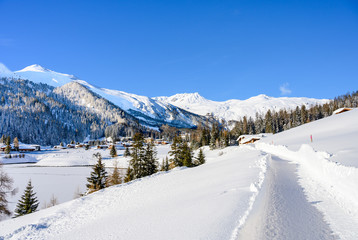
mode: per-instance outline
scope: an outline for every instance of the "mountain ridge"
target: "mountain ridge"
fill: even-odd
[[[215,101],[207,99],[202,96],[197,92],[191,93],[179,93],[172,96],[148,97],[125,92],[118,90],[102,88],[89,83],[80,79],[73,75],[63,73],[59,73],[36,64],[34,64],[17,71],[13,72],[15,78],[18,77],[36,82],[49,84],[49,86],[60,87],[72,81],[76,81],[126,111],[140,118],[144,116],[152,121],[156,119],[162,122],[167,122],[176,121],[175,116],[180,116],[180,112],[186,111],[186,116],[190,113],[204,117],[210,115],[224,121],[239,120],[245,116],[254,118],[257,113],[264,114],[269,110],[293,109],[302,105],[309,107],[313,105],[327,103],[329,99],[320,99],[300,97],[272,97],[262,94],[243,100],[235,99],[231,99],[224,101]],[[196,125],[190,120],[182,116],[181,120],[186,127],[193,127]],[[9,75],[9,71],[5,74]]]

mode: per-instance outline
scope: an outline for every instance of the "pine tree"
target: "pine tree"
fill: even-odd
[[[17,217],[32,213],[36,211],[38,207],[39,203],[36,196],[35,197],[36,194],[34,193],[32,183],[31,185],[31,180],[29,180],[28,184],[24,192],[24,193],[18,203],[15,210],[15,217]]]
[[[5,153],[8,154],[11,152],[11,146],[9,145],[8,144],[5,148]],[[11,156],[11,155],[10,154],[10,156]]]
[[[219,135],[219,127],[217,122],[214,122],[212,126],[212,128],[210,134],[210,144],[209,142],[210,148],[211,150],[216,149],[218,146],[217,142]]]
[[[192,158],[192,151],[190,147],[188,146],[187,142],[185,142],[182,147],[181,152],[181,159],[182,157],[183,166],[190,167],[194,166],[193,165]]]
[[[118,162],[116,160],[112,174],[109,177],[109,181],[108,181],[110,186],[111,186],[115,185],[120,184],[122,183],[122,179],[120,174],[118,166]]]
[[[110,154],[112,158],[116,157],[117,156],[117,152],[115,146],[116,145],[112,145],[112,147],[110,151]]]
[[[170,169],[168,157],[166,156],[165,160],[164,158],[163,158],[160,171],[169,171]]]
[[[265,116],[265,133],[273,133],[272,122],[272,115],[270,110],[268,110]]]
[[[12,144],[11,143],[11,139],[10,136],[7,136],[5,140],[5,144],[8,145]]]
[[[17,137],[15,137],[13,141],[15,151],[19,151],[19,141]]]
[[[132,181],[134,179],[133,174],[133,169],[129,166],[128,166],[125,178],[124,177],[124,182],[126,183]]]
[[[169,154],[172,158],[170,160],[173,166],[176,167],[180,166],[179,167],[183,166],[182,151],[182,147],[183,143],[181,137],[178,136],[174,137],[173,142],[171,145],[171,151],[169,151]]]
[[[163,158],[161,166],[160,171],[165,171],[165,165],[164,158]]]
[[[98,153],[93,155],[98,159],[97,163],[93,166],[91,174],[91,176],[87,178],[88,184],[87,183],[88,193],[91,193],[97,191],[106,187],[107,185],[107,181],[108,175],[102,162],[102,158],[100,154]]]
[[[205,156],[202,149],[200,148],[198,155],[198,158],[197,156],[196,161],[197,165],[200,165],[205,163]]]
[[[0,218],[2,214],[3,215],[10,215],[11,213],[8,208],[7,203],[8,205],[7,195],[11,192],[13,180],[3,171],[1,163],[0,164]],[[15,193],[13,190],[12,195]]]
[[[144,160],[145,162],[146,174],[144,175],[148,176],[153,174],[157,172],[158,170],[158,164],[156,158],[157,153],[153,141],[152,142],[147,144],[147,147],[145,151]]]
[[[147,172],[145,159],[144,138],[142,134],[140,133],[136,133],[133,138],[134,143],[133,144],[131,156],[130,165],[133,175],[133,179],[141,178],[142,177],[147,176]]]
[[[130,147],[127,147],[125,148],[124,157],[129,157],[131,154],[129,148]]]

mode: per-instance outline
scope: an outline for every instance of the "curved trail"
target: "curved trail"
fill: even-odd
[[[332,232],[328,224],[323,220],[323,216],[314,206],[315,202],[308,202],[303,191],[302,187],[298,184],[298,180],[296,172],[296,165],[272,155],[272,158],[268,164],[267,175],[262,190],[259,194],[254,204],[253,209],[246,222],[240,232],[239,239],[286,239],[284,240],[293,239],[338,239]]]

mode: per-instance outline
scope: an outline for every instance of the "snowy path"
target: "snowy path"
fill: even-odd
[[[333,236],[329,226],[323,219],[322,215],[314,206],[315,202],[308,202],[302,189],[298,182],[296,171],[296,165],[274,156],[273,156],[269,163],[263,188],[254,204],[252,212],[240,232],[240,239],[337,239],[337,237]]]

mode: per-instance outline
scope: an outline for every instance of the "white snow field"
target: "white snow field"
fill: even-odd
[[[166,173],[160,173],[125,184],[118,185],[75,200],[22,217],[0,222],[0,235],[2,239],[232,239],[236,239],[239,229],[245,221],[262,184],[266,167],[266,156],[259,151],[246,147],[230,147],[223,150],[210,151],[206,148],[207,163],[195,168],[177,168]]]

